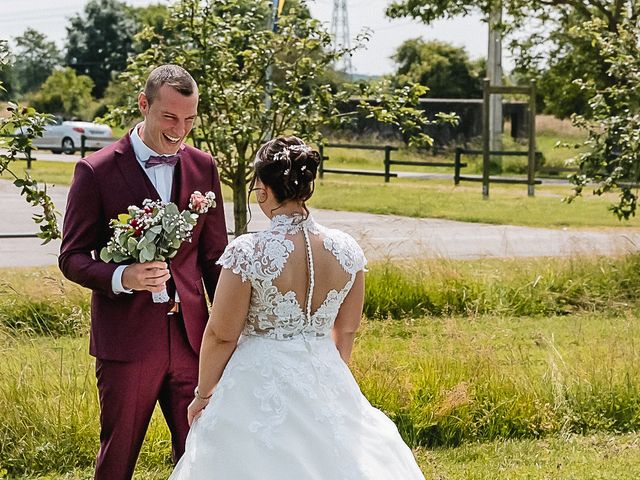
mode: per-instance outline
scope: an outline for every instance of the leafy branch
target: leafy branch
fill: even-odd
[[[9,152],[0,154],[0,176],[7,172],[14,180],[14,185],[21,189],[21,195],[32,205],[42,209],[42,213],[32,215],[34,222],[39,225],[40,230],[37,236],[44,240],[44,244],[54,239],[60,238],[61,234],[57,220],[58,213],[48,193],[46,183],[42,186],[26,172],[23,177],[18,176],[10,167],[11,163],[17,159],[19,154],[31,152],[32,146],[32,139],[41,136],[44,128],[52,119],[51,115],[38,113],[32,107],[21,107],[11,101],[6,109],[11,115],[7,118],[0,119],[0,148],[5,149]],[[0,41],[0,65],[6,64],[8,60],[8,50],[6,41]],[[0,81],[0,89],[4,91],[3,87]]]

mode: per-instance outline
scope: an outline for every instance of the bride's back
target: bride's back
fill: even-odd
[[[273,281],[273,285],[282,293],[293,291],[300,304],[305,312],[310,298],[310,313],[316,312],[331,291],[340,291],[349,281],[351,277],[341,266],[335,255],[324,247],[325,234],[312,234],[308,235],[310,254],[309,253],[304,233],[299,232],[284,237],[292,242],[294,247],[287,260],[281,273]],[[313,279],[313,289],[311,284]]]
[[[252,286],[251,301],[244,333],[250,335],[261,335],[279,339],[287,339],[302,334],[319,337],[328,335],[342,303],[352,286],[357,272],[363,269],[365,261],[363,253],[353,238],[341,231],[328,229],[316,224],[311,217],[304,219],[300,216],[277,215],[273,218],[269,229],[259,233],[241,236],[234,240],[223,259],[223,265],[241,274],[244,280],[249,280]]]

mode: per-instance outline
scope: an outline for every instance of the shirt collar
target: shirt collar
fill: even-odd
[[[132,147],[135,155],[138,161],[142,164],[146,161],[152,156],[159,156],[159,154],[150,148],[144,143],[139,134],[138,129],[143,125],[143,121],[135,126],[131,132],[130,137]]]
[[[165,154],[160,154],[155,151],[147,146],[143,141],[140,136],[138,130],[142,126],[144,122],[141,122],[135,126],[132,130],[130,134],[130,139],[133,150],[136,157],[139,163],[143,164],[152,156],[170,156]],[[184,149],[184,144],[179,147],[178,154]]]

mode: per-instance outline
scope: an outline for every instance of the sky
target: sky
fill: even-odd
[[[472,59],[486,57],[487,43],[487,27],[479,15],[445,21],[440,21],[428,26],[416,21],[405,19],[389,20],[384,15],[385,8],[392,0],[347,0],[350,32],[352,39],[367,26],[372,32],[370,39],[365,48],[355,53],[352,59],[354,73],[369,75],[380,75],[394,72],[396,66],[390,58],[401,43],[407,39],[421,37],[426,40],[442,40],[465,48]],[[0,0],[0,38],[10,39],[23,33],[26,28],[31,27],[43,33],[62,48],[66,34],[66,26],[70,17],[83,10],[87,0]],[[324,22],[329,30],[334,0],[309,0],[308,5],[314,17]],[[171,4],[169,0],[125,0],[131,6],[143,6],[151,4]],[[502,62],[505,68],[510,69],[511,63],[508,57]]]

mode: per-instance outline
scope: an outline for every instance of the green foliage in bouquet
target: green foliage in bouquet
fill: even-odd
[[[180,211],[175,203],[155,202],[147,199],[143,203],[143,209],[132,205],[128,209],[128,213],[119,215],[117,219],[111,220],[111,227],[114,231],[114,235],[105,247],[100,251],[100,258],[105,262],[114,262],[119,263],[132,260],[136,262],[143,263],[157,260],[165,261],[174,257],[183,241],[190,241],[193,229],[197,222],[199,215],[189,210]]]

